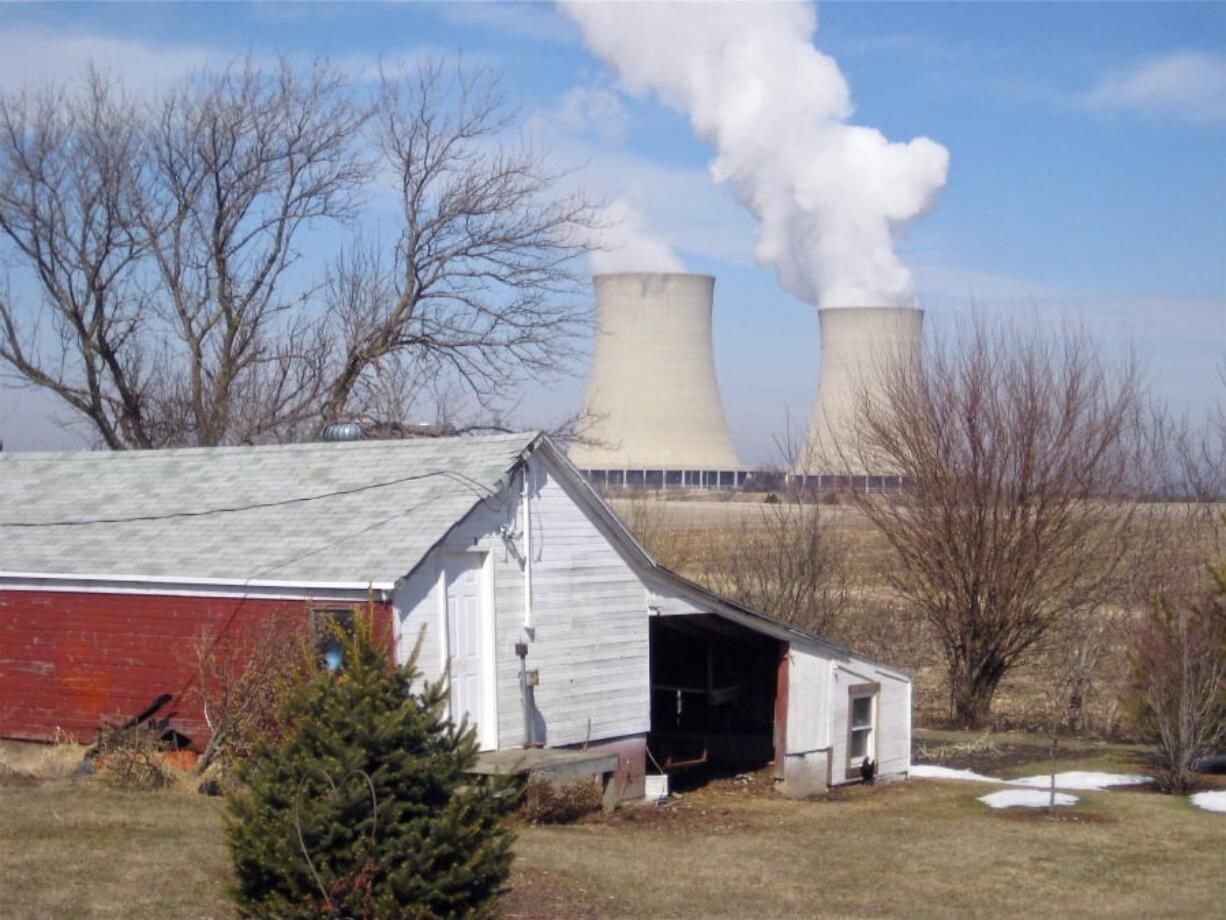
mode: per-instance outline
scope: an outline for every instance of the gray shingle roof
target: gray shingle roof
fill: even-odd
[[[476,503],[490,495],[538,434],[528,433],[482,437],[116,452],[0,453],[0,573],[37,573],[306,583],[388,583],[409,572]]]

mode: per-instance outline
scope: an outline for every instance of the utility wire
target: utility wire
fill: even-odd
[[[408,509],[398,509],[393,513],[377,520],[373,523],[325,542],[321,545],[302,553],[280,560],[257,569],[240,584],[245,591],[237,600],[233,609],[220,629],[212,638],[202,657],[207,658],[225,637],[241,611],[251,598],[249,585],[261,575],[275,571],[293,563],[328,550],[344,542],[383,526],[394,519],[419,510],[438,499],[431,497]],[[200,676],[200,669],[196,668],[175,695],[175,699],[181,699]]]
[[[438,476],[448,478],[470,489],[482,500],[493,497],[494,491],[471,477],[453,470],[435,470],[349,488],[273,501],[254,503],[238,506],[225,506],[207,509],[120,517],[47,521],[0,521],[0,527],[11,528],[50,528],[157,521],[235,513],[304,503],[341,496],[345,496]]]

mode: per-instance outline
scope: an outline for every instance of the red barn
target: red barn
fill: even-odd
[[[0,736],[25,740],[92,739],[102,719],[120,723],[168,696],[157,714],[199,748],[209,736],[193,687],[201,650],[217,643],[217,654],[234,653],[264,635],[271,621],[306,620],[314,610],[373,606],[379,627],[393,637],[390,595],[395,584],[504,476],[534,435],[481,439],[150,451],[0,454]]]

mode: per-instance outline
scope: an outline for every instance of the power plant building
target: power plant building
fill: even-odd
[[[678,273],[620,273],[595,275],[596,335],[584,409],[591,420],[584,442],[571,446],[569,458],[594,485],[612,487],[690,488],[734,487],[744,481],[721,402],[712,347],[713,276]]]
[[[866,488],[871,490],[898,487],[898,476],[884,466],[860,455],[855,445],[858,408],[863,395],[871,397],[885,370],[894,361],[918,361],[921,351],[923,311],[915,308],[851,307],[819,309],[821,342],[819,383],[804,453],[797,461],[797,472],[819,488]]]

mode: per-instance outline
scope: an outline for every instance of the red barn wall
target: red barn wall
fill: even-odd
[[[192,739],[192,746],[201,750],[209,736],[198,703],[190,689],[196,669],[197,651],[202,636],[222,636],[219,653],[236,652],[272,619],[306,617],[308,604],[322,601],[0,590],[0,737],[47,741],[66,734],[84,743],[92,740],[101,720],[122,722],[143,710],[164,693],[174,697],[154,718],[170,718],[170,727]],[[387,604],[376,605],[376,629],[391,642],[391,609]]]

